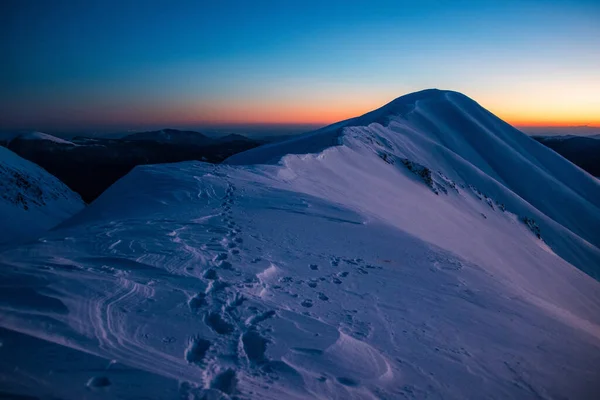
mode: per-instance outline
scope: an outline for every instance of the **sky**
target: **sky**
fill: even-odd
[[[462,0],[360,1],[344,0],[213,1],[5,0],[0,3],[0,88],[0,129],[116,129],[242,125],[323,125],[362,114],[409,92],[430,88],[457,90],[469,96],[500,117],[517,126],[543,126],[600,125],[600,1],[511,1]]]

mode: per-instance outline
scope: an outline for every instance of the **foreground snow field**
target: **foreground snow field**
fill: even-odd
[[[139,167],[115,184],[91,206],[36,242],[9,249],[0,254],[0,393],[70,399],[132,398],[353,399],[444,398],[596,398],[600,390],[600,287],[596,279],[600,274],[600,182],[490,114],[471,100],[455,92],[427,91],[405,96],[376,111],[296,139],[241,153],[219,166],[196,162]]]

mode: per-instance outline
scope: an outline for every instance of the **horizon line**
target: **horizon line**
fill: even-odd
[[[120,126],[102,125],[63,126],[29,127],[0,127],[0,132],[21,131],[90,131],[97,130],[109,132],[121,132],[145,130],[156,130],[173,129],[177,130],[192,129],[216,129],[239,128],[299,128],[303,127],[312,128],[324,127],[341,121],[335,121],[333,122],[223,122],[217,123],[211,122],[183,123],[174,122],[141,124],[134,123]],[[576,123],[556,123],[534,122],[511,122],[509,119],[504,121],[517,128],[547,128],[600,129],[600,124]]]

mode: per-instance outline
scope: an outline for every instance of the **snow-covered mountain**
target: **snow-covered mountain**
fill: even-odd
[[[52,142],[55,144],[65,145],[72,146],[76,146],[76,144],[66,140],[57,137],[52,135],[41,132],[28,132],[19,135],[11,140],[41,141]]]
[[[83,208],[84,204],[80,197],[69,189],[60,181],[38,166],[18,156],[6,148],[0,147],[0,244],[13,243],[34,238],[43,232],[55,226]]]
[[[5,393],[66,398],[196,398],[324,399],[473,398],[594,398],[600,389],[600,285],[596,279],[600,274],[600,183],[552,151],[508,125],[460,93],[431,90],[402,97],[376,111],[291,140],[257,148],[230,158],[226,166],[196,162],[138,167],[103,194],[91,206],[36,243],[3,251],[0,272],[0,373]]]

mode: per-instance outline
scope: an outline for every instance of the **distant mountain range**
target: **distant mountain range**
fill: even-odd
[[[116,139],[96,138],[77,136],[68,141],[45,133],[38,132],[24,133],[5,143],[6,147],[20,156],[37,164],[58,178],[83,198],[88,203],[92,201],[111,185],[137,165],[177,162],[195,160],[217,163],[236,153],[258,146],[262,143],[237,134],[214,138],[192,131],[181,131],[173,129],[135,133]]]
[[[555,151],[592,175],[600,178],[600,135],[585,136],[569,135],[562,135],[560,136],[533,136],[534,139]]]
[[[201,133],[193,131],[185,131],[173,129],[162,129],[164,130],[134,133],[123,137],[122,140],[127,141],[148,141],[166,144],[192,145],[199,146],[204,146],[210,144],[216,143],[218,140],[213,139]]]

